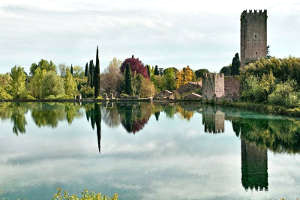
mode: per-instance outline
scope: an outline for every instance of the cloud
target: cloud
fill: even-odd
[[[182,1],[176,0],[172,1],[164,0],[142,1],[132,0],[116,1],[108,3],[104,1],[80,0],[71,1],[67,0],[40,1],[32,0],[22,2],[15,0],[4,1],[0,5],[0,26],[5,28],[0,33],[0,72],[7,72],[15,64],[22,65],[28,70],[31,63],[37,62],[42,58],[53,60],[57,65],[61,63],[83,65],[89,60],[95,57],[95,46],[100,45],[100,61],[103,70],[113,57],[124,59],[134,54],[141,59],[144,63],[153,65],[157,64],[163,67],[175,66],[181,68],[189,64],[193,69],[208,68],[212,71],[218,71],[221,67],[230,63],[235,52],[239,52],[239,19],[241,11],[248,8],[268,9],[269,16],[268,27],[269,44],[271,45],[271,54],[281,57],[300,54],[300,47],[296,46],[294,41],[297,40],[299,29],[299,3],[294,0],[288,1],[279,0],[262,2],[257,0],[245,2],[227,1],[198,1],[192,0]],[[293,30],[287,32],[290,28],[292,23]]]

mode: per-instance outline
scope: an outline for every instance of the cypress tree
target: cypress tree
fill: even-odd
[[[131,73],[130,65],[128,64],[127,63],[125,70],[125,90],[126,94],[131,95],[132,95],[133,90],[132,88]]]
[[[70,71],[73,77],[73,67],[71,63],[71,67]]]
[[[231,74],[234,75],[239,75],[239,70],[241,63],[240,64],[239,54],[237,53],[236,52],[235,56],[232,61],[232,65]]]
[[[88,77],[88,63],[86,63],[85,70],[85,77]]]
[[[96,64],[94,76],[94,81],[95,93],[95,97],[96,99],[99,95],[100,97],[100,66],[98,52],[98,47],[97,45],[96,56]]]
[[[90,60],[89,68],[89,72],[90,76],[89,83],[90,87],[92,87],[93,89],[94,85],[93,83],[95,82],[93,82],[94,78],[94,67],[93,60]]]
[[[149,78],[151,77],[150,66],[151,65],[146,65],[147,71]]]
[[[155,67],[154,74],[155,75],[159,75],[160,74],[158,68],[157,64]]]

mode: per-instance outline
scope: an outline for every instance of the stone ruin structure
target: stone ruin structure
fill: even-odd
[[[251,11],[244,10],[241,15],[240,37],[240,43],[241,67],[251,62],[255,61],[259,59],[267,56],[267,10],[262,11],[262,10],[257,11],[257,10]]]
[[[206,73],[202,81],[202,95],[205,100],[212,100],[224,97],[225,96],[224,83],[224,75],[223,73],[219,74],[215,73]]]
[[[204,100],[215,100],[219,99],[234,100],[238,99],[240,96],[240,81],[238,77],[236,76],[224,76],[224,74],[210,73],[209,73],[204,76],[202,83],[202,96]]]

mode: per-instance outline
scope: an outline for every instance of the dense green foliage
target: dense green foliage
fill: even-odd
[[[297,86],[299,89],[300,81],[300,58],[289,57],[289,58],[280,59],[272,57],[273,58],[267,59],[264,58],[257,61],[258,62],[251,63],[244,67],[242,71],[243,74],[248,75],[246,74],[251,74],[260,77],[264,74],[272,72],[275,78],[279,81],[284,82],[290,80],[294,80],[297,82]]]
[[[34,63],[31,65],[30,70],[30,74],[33,75],[34,75],[34,74],[36,70],[36,69],[40,68],[40,70],[53,71],[57,72],[56,71],[56,67],[55,65],[51,60],[50,62],[46,60],[42,59],[41,59],[38,64]]]
[[[299,91],[300,75],[300,60],[296,58],[278,59],[274,58],[266,59],[265,58],[259,60],[244,67],[241,73],[242,79],[242,99],[248,101],[260,103],[267,103],[289,107],[296,107],[299,103],[299,99],[297,93]]]
[[[12,68],[11,73],[11,88],[12,86],[11,95],[16,99],[25,98],[26,96],[26,82],[25,84],[26,79],[26,75],[24,71],[24,68],[15,66],[15,67]]]
[[[129,95],[132,95],[133,93],[132,83],[131,76],[131,70],[129,64],[127,64],[125,70],[125,76],[124,74],[125,78],[124,77],[125,85],[125,93]]]
[[[205,69],[198,69],[200,70],[196,70],[195,73],[196,79],[198,80],[203,78],[205,74],[209,73],[209,70]]]

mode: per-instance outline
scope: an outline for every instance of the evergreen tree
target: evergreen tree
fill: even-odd
[[[126,94],[131,95],[132,95],[133,90],[132,88],[131,71],[130,66],[131,65],[127,64],[125,70],[125,90]]]
[[[94,81],[93,82],[94,78],[94,67],[93,60],[90,60],[89,69],[89,76],[90,74],[89,83],[90,87],[92,87],[93,89],[94,83],[93,85]]]
[[[149,78],[151,77],[150,66],[151,65],[146,65],[147,71]]]
[[[158,68],[157,64],[155,67],[154,74],[155,75],[159,75],[160,74]]]
[[[232,67],[231,74],[234,75],[239,75],[239,70],[241,63],[240,64],[239,54],[237,53],[236,52],[235,56],[232,61]]]
[[[73,67],[71,63],[71,67],[70,70],[72,77],[73,75]]]
[[[86,63],[85,70],[85,77],[88,77],[88,63]]]
[[[98,47],[97,45],[96,58],[96,65],[94,75],[94,80],[95,94],[95,98],[97,98],[100,94],[100,66],[98,52]]]

